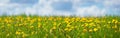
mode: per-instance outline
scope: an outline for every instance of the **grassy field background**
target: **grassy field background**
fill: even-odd
[[[18,15],[16,16],[0,16],[0,38],[120,38],[120,16],[110,16],[94,17],[82,17],[68,16],[64,17],[66,16],[28,16],[22,15]]]

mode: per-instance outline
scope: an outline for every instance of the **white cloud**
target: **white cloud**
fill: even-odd
[[[99,9],[99,8],[95,6],[91,6],[89,7],[81,8],[77,8],[77,10],[76,15],[79,16],[104,16],[106,14],[106,10],[104,9]]]
[[[9,3],[11,1],[9,0],[0,0],[0,3]]]
[[[104,3],[107,7],[108,4],[110,6],[115,4],[116,5],[120,5],[119,1],[120,3],[120,0],[105,0]]]
[[[120,12],[120,3],[119,4],[120,0],[105,0],[103,3],[104,3],[104,5],[105,7],[108,11],[111,10],[111,12],[110,12],[111,14],[118,14],[119,15],[119,12]],[[112,13],[111,13],[112,12]]]
[[[8,14],[10,14],[10,15],[17,15],[22,13],[25,12],[26,15],[29,15],[32,14],[33,15],[35,14],[35,15],[63,15],[64,16],[76,15],[76,16],[85,16],[88,15],[89,16],[90,15],[90,16],[102,16],[106,14],[106,9],[101,9],[96,6],[96,5],[93,5],[88,7],[79,7],[79,4],[83,4],[81,3],[82,0],[70,0],[73,3],[73,7],[74,9],[72,11],[58,11],[52,8],[51,4],[54,2],[59,2],[60,0],[39,0],[39,3],[34,5],[32,7],[25,7],[23,5],[20,5],[20,4],[6,4],[6,3],[0,3],[0,11],[4,12],[9,11],[9,13]],[[8,10],[9,8],[13,8],[13,10]],[[62,0],[62,1],[68,1],[68,0]],[[96,1],[97,3],[99,0]],[[94,0],[95,1],[95,0]],[[2,9],[3,8],[3,9]]]

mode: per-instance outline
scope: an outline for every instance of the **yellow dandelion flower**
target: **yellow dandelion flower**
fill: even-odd
[[[63,29],[66,31],[67,31],[70,29],[68,28]]]
[[[87,29],[83,29],[83,32],[87,32]]]
[[[93,38],[92,37],[90,34],[89,38]]]
[[[30,20],[32,18],[28,17],[27,16],[27,20]]]
[[[52,20],[54,18],[50,17],[49,16],[48,20]]]
[[[52,29],[56,29],[56,25],[55,27],[54,25]]]
[[[96,28],[94,28],[95,33],[98,29]]]
[[[68,35],[66,35],[67,38],[72,38]]]
[[[10,36],[9,32],[6,36]]]
[[[119,23],[117,22],[119,21],[115,21],[115,24]]]
[[[48,34],[45,34],[44,38],[48,38]]]
[[[3,18],[0,18],[0,22],[2,19]]]
[[[38,28],[42,27],[40,26],[42,25],[38,25]]]
[[[41,26],[41,23],[38,23],[38,28],[42,27]]]
[[[76,27],[72,26],[71,25],[71,29],[74,29]]]
[[[116,25],[113,27],[117,28],[117,25]]]
[[[116,29],[115,32],[118,32]]]
[[[28,36],[28,35],[24,33],[23,35],[22,33],[22,36],[23,38],[27,36]]]
[[[12,24],[7,24],[8,27],[12,26],[10,25]]]
[[[90,24],[86,23],[85,22],[85,26],[88,26]]]
[[[90,29],[89,28],[89,32],[92,32],[94,30]]]
[[[55,21],[53,24],[53,25],[57,25]]]
[[[118,20],[114,19],[113,18],[112,23],[118,23]]]
[[[87,19],[85,18],[80,19],[83,21]]]
[[[115,26],[112,26],[112,28],[117,28],[117,25],[113,25]]]
[[[31,36],[32,35],[36,32],[32,31],[34,32],[31,32]]]
[[[67,25],[66,27],[71,27],[71,25]]]
[[[20,35],[22,33],[20,31],[16,31],[16,35]]]
[[[88,24],[91,26],[95,26],[95,24],[93,23]]]
[[[67,30],[69,31],[73,30],[71,29],[71,28]]]

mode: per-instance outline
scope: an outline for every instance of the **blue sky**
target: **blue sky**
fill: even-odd
[[[82,16],[97,16],[112,15],[119,15],[120,13],[120,2],[119,4],[120,0],[3,0],[5,1],[1,0],[0,1],[0,15],[5,15],[3,14],[10,15],[16,15],[23,14],[23,13],[27,15],[63,15],[67,16],[71,15]]]

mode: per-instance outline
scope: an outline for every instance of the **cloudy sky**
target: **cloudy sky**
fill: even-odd
[[[97,16],[112,15],[119,15],[120,13],[120,2],[119,4],[120,0],[0,0],[0,15],[5,15],[3,14],[10,15],[17,15],[21,14],[32,15],[63,15],[67,16],[71,15],[82,16]]]

